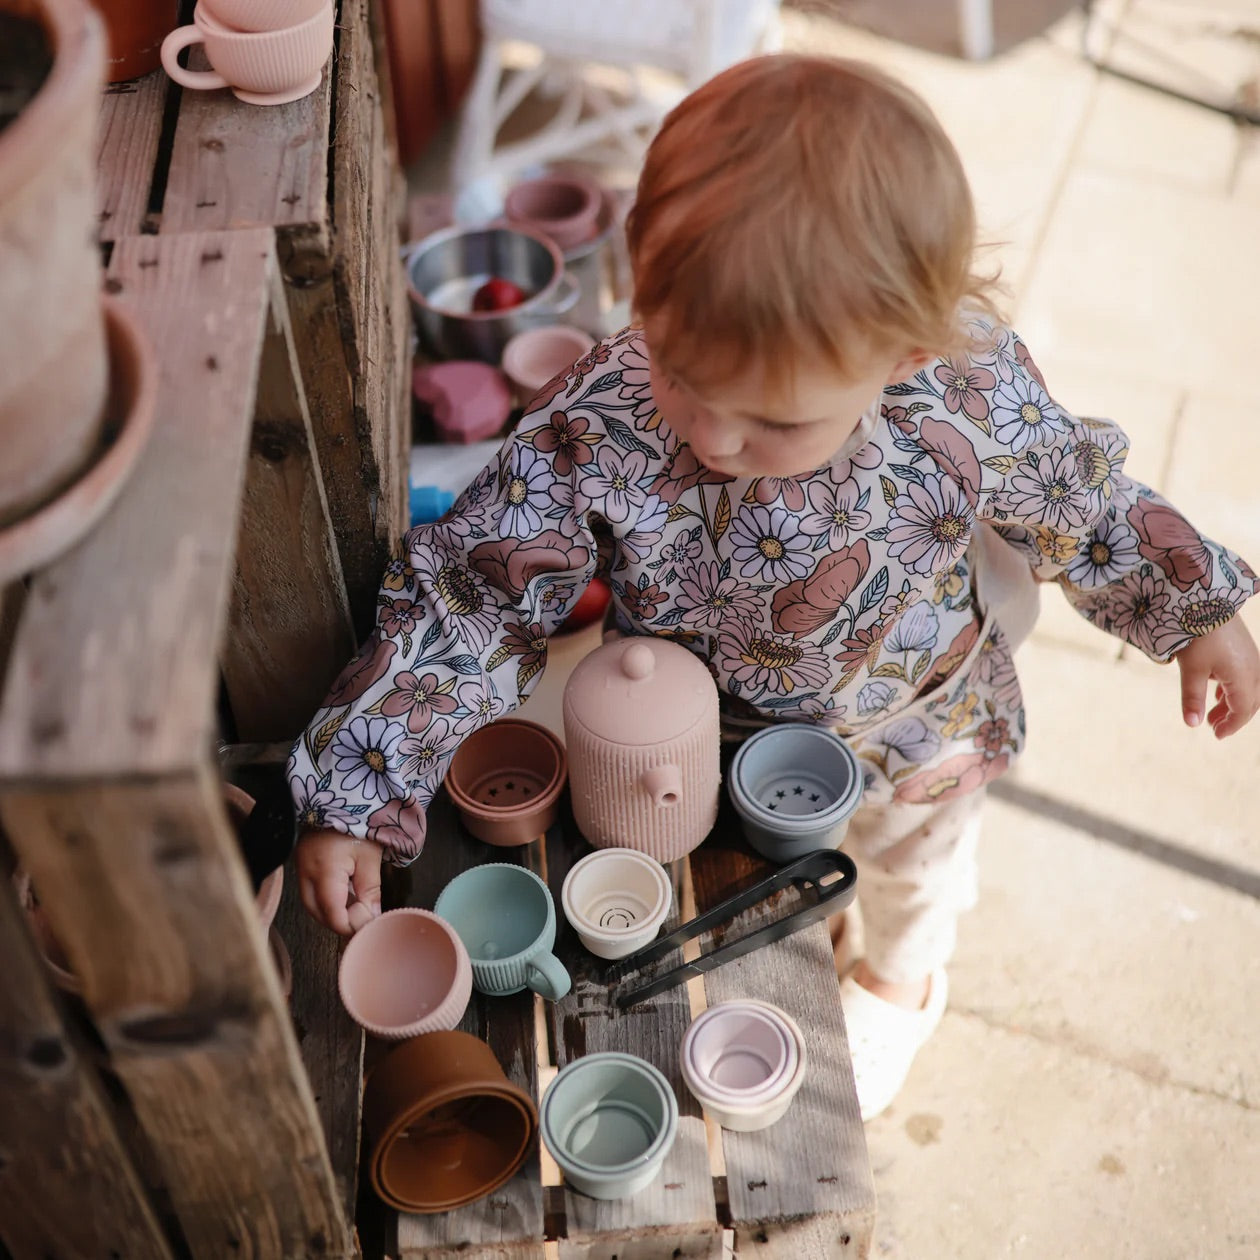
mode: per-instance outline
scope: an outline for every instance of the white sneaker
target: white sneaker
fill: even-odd
[[[944,969],[937,969],[930,977],[928,994],[922,1009],[911,1011],[882,999],[857,983],[851,973],[841,981],[840,994],[851,1054],[861,1118],[865,1122],[882,1113],[900,1091],[917,1052],[930,1038],[940,1021],[947,1003],[948,985]]]

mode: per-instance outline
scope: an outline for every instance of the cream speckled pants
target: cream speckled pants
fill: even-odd
[[[846,939],[843,952],[863,956],[876,976],[892,983],[910,983],[947,964],[955,948],[958,916],[975,906],[977,895],[976,848],[985,793],[982,789],[935,804],[886,803],[861,806],[851,823],[842,848],[854,858],[858,871],[857,907],[860,913],[862,942]],[[845,914],[829,920],[834,943],[838,941]],[[851,917],[844,930],[847,934],[855,928]]]

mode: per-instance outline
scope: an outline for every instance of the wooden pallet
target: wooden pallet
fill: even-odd
[[[539,1097],[539,1076],[584,1054],[615,1049],[641,1055],[661,1069],[674,1087],[680,1106],[679,1134],[659,1179],[632,1199],[604,1203],[544,1181],[537,1155],[502,1190],[463,1210],[432,1216],[399,1215],[386,1251],[405,1260],[534,1260],[549,1255],[569,1260],[721,1260],[732,1233],[735,1254],[778,1260],[823,1260],[868,1256],[874,1222],[874,1189],[857,1105],[829,938],[824,925],[816,925],[624,1012],[614,1009],[598,968],[560,914],[556,951],[574,978],[574,988],[560,1003],[545,1003],[528,993],[492,1000],[476,994],[460,1027],[489,1042],[512,1079]],[[740,1134],[709,1128],[681,1078],[677,1051],[697,1003],[717,1003],[737,996],[770,1001],[793,1015],[805,1033],[809,1063],[807,1080],[784,1121],[760,1133]],[[429,836],[421,859],[413,866],[403,901],[430,909],[444,884],[462,869],[486,861],[519,860],[546,878],[557,904],[565,872],[588,849],[569,817],[542,843],[520,850],[493,849],[471,838],[459,825],[449,800],[442,792],[429,811]],[[664,930],[711,906],[768,871],[742,842],[734,816],[725,808],[711,837],[689,859],[672,864],[676,909]],[[730,926],[741,936],[782,906],[752,911]]]
[[[335,58],[318,93],[286,107],[252,110],[225,93],[183,93],[157,74],[110,89],[104,99],[99,164],[105,288],[132,311],[152,345],[159,369],[154,430],[117,502],[78,546],[0,594],[0,940],[7,971],[0,995],[0,1251],[18,1259],[93,1256],[274,1260],[359,1255],[354,1220],[363,1039],[336,999],[337,942],[297,908],[290,878],[278,922],[294,961],[295,991],[286,1006],[223,801],[216,746],[230,728],[238,740],[292,739],[354,649],[354,611],[371,611],[383,562],[403,523],[408,432],[407,307],[397,252],[398,175],[383,120],[368,0],[341,0]],[[28,872],[83,993],[75,998],[51,988],[7,876],[16,859]]]

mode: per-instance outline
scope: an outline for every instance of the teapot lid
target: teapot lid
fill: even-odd
[[[574,669],[564,689],[565,720],[576,720],[598,738],[627,745],[642,745],[665,742],[685,733],[717,706],[716,686],[704,662],[681,645],[653,635],[612,639],[590,653]]]

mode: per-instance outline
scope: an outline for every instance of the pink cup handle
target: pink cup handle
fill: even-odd
[[[190,24],[175,29],[166,36],[161,47],[161,58],[164,69],[170,78],[185,87],[201,90],[208,90],[228,87],[228,81],[216,71],[189,71],[178,65],[177,56],[184,48],[203,41],[204,37],[196,25]]]

